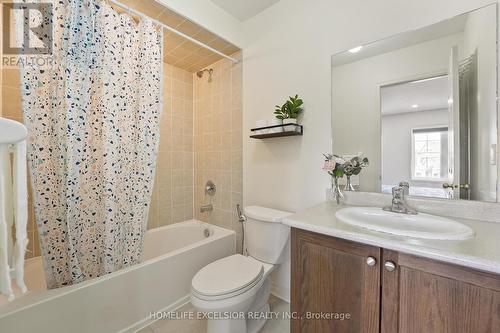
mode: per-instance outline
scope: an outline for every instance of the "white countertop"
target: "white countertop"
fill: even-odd
[[[335,212],[340,209],[352,205],[345,205],[337,206],[334,202],[328,201],[287,217],[283,223],[292,227],[331,236],[414,255],[451,263],[494,273],[500,274],[500,223],[480,221],[453,217],[453,219],[469,226],[475,230],[475,237],[463,241],[424,240],[401,237],[372,231],[348,225],[336,219]]]

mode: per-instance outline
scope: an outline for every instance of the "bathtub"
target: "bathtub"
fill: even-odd
[[[91,333],[133,332],[151,323],[154,319],[153,313],[159,311],[171,311],[189,302],[190,288],[192,278],[200,268],[216,260],[235,253],[235,232],[195,220],[191,220],[150,230],[146,233],[143,257],[143,261],[135,266],[75,285],[47,291],[40,282],[43,275],[40,257],[26,261],[28,293],[7,304],[0,305],[0,332],[77,333]]]

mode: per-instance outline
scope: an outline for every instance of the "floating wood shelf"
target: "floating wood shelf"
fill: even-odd
[[[252,135],[250,135],[250,138],[259,139],[274,138],[278,137],[295,136],[303,136],[303,126],[296,124],[281,124],[277,125],[255,128],[251,129]],[[280,131],[270,131],[273,129],[278,129],[278,127]],[[290,126],[294,128],[293,130],[289,130]]]

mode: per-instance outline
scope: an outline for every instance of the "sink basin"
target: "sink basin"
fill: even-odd
[[[423,213],[419,213],[416,215],[409,215],[384,211],[380,208],[374,207],[349,207],[338,210],[335,214],[338,220],[350,225],[378,232],[407,237],[432,240],[464,240],[474,237],[474,231],[469,227],[451,219],[446,218]]]

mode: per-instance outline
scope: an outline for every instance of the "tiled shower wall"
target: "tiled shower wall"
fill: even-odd
[[[236,212],[236,204],[242,204],[242,92],[242,63],[234,64],[228,60],[223,59],[206,68],[213,68],[213,75],[212,82],[208,82],[208,72],[201,79],[193,74],[194,88],[194,152],[195,160],[194,173],[195,177],[194,196],[194,210],[196,218],[216,225],[235,230],[237,234],[237,251],[241,252],[242,225],[238,220]],[[204,192],[205,185],[208,180],[212,180],[216,185],[217,191],[214,197],[207,196]],[[200,213],[201,205],[212,203],[215,209],[211,212]],[[242,55],[238,53],[232,56],[238,58]]]
[[[193,136],[193,74],[168,64],[164,63],[163,72],[163,110],[160,120],[160,141],[155,182],[149,215],[148,228],[153,228],[194,218],[193,217],[193,177],[194,159]]]

